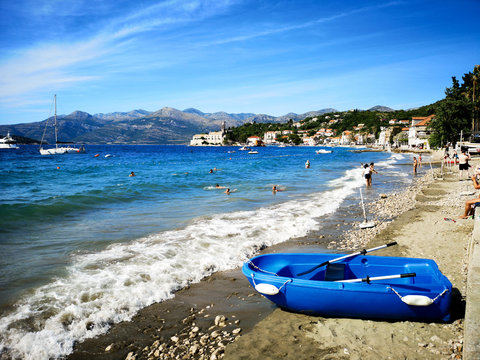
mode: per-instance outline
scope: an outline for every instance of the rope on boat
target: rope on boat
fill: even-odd
[[[436,298],[431,299],[430,297],[421,295],[411,295],[401,296],[394,288],[389,286],[387,289],[391,289],[403,302],[409,305],[420,306],[427,306],[433,304],[438,298],[442,296],[447,292],[448,292],[448,289],[446,289],[435,297]]]
[[[294,281],[291,279],[286,280],[278,289],[277,287],[271,284],[256,284],[255,282],[254,275],[252,272],[251,277],[252,275],[252,281],[255,288],[258,291],[265,294],[270,295],[275,295],[288,283]],[[266,285],[269,287],[267,291],[267,289],[263,290],[261,288],[259,289],[258,285],[264,286]]]
[[[248,260],[248,263],[257,270],[261,271],[265,273],[271,274],[276,276],[280,276],[279,275],[273,272],[272,272],[265,270],[262,269],[257,266],[250,260]]]

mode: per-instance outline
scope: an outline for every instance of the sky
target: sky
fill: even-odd
[[[452,75],[459,79],[480,63],[479,0],[395,0],[391,1],[357,0],[168,0],[164,1],[128,0],[0,0],[0,124],[17,124],[44,120],[50,115],[53,95],[57,94],[58,114],[67,114],[77,110],[91,113],[127,112],[138,108],[154,112],[166,106],[181,110],[193,107],[204,112],[253,113],[280,116],[291,112],[300,113],[327,108],[340,110],[365,109],[378,105],[399,109],[407,109],[430,104],[443,98],[445,89],[452,85]]]

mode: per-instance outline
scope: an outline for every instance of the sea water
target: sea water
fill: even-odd
[[[1,152],[0,199],[0,353],[27,359],[46,359],[64,356],[72,351],[74,343],[106,332],[112,324],[129,319],[142,307],[173,297],[175,291],[214,272],[238,267],[259,248],[321,232],[323,218],[341,210],[347,199],[359,198],[359,187],[365,187],[360,164],[374,162],[379,175],[374,175],[374,186],[363,194],[368,202],[380,193],[402,188],[412,182],[410,156],[385,152],[358,152],[336,146],[330,154],[315,154],[315,147],[258,147],[258,154],[249,154],[234,147],[140,146],[88,146],[86,153],[41,157],[36,146],[22,146],[20,150]],[[272,193],[273,184],[283,191]],[[308,159],[312,167],[304,168]],[[228,186],[231,194],[223,193]]]

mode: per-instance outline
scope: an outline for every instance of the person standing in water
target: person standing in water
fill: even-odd
[[[364,164],[363,167],[364,168],[363,172],[363,176],[365,179],[366,183],[366,187],[369,187],[371,184],[370,179],[371,181],[371,170],[368,164]]]
[[[378,173],[374,168],[374,164],[375,163],[371,162],[369,167],[370,169],[370,173],[369,186],[371,186],[372,185],[373,173],[378,174]]]
[[[413,171],[415,175],[417,172],[417,170],[418,162],[416,157],[413,157]]]

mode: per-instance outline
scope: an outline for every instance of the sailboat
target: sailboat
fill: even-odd
[[[43,147],[43,142],[47,128],[48,123],[48,119],[47,119],[39,150],[41,155],[55,155],[59,154],[80,153],[85,153],[85,148],[83,145],[78,148],[69,145],[63,146],[59,146],[59,144],[68,144],[72,142],[64,142],[58,141],[58,131],[57,118],[57,114],[56,93],[54,96],[54,105],[55,109],[54,116],[55,141],[55,148],[51,148],[45,149]]]

